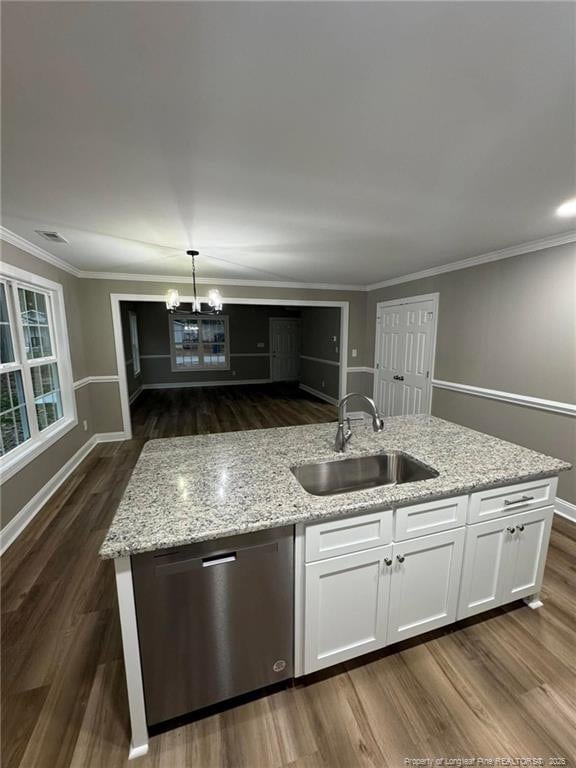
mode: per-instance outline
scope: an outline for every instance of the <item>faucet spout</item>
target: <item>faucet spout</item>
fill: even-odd
[[[352,433],[350,426],[350,420],[344,417],[344,410],[347,403],[351,398],[359,398],[365,401],[368,405],[372,414],[372,425],[374,432],[380,432],[383,428],[383,421],[381,418],[376,405],[373,399],[365,395],[358,393],[349,393],[340,400],[338,408],[338,428],[334,447],[336,452],[344,452],[348,441],[350,440]]]

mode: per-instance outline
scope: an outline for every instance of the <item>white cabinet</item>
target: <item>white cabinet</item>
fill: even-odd
[[[392,540],[393,520],[393,509],[386,509],[377,512],[320,523],[308,526],[305,533],[305,557],[307,562],[343,555],[389,544]]]
[[[537,593],[541,586],[554,511],[554,507],[551,506],[516,515],[511,519],[511,523],[515,530],[512,535],[510,565],[508,579],[503,592],[503,603],[519,599]]]
[[[458,613],[458,619],[464,618],[508,602],[537,593],[541,585],[553,514],[553,506],[549,506],[531,511],[472,525],[467,528],[464,563]]]
[[[476,524],[468,527],[466,532],[465,553],[458,610],[458,620],[501,605],[503,599],[504,571],[508,561],[506,545],[511,539],[511,534],[507,529],[512,527],[511,518],[507,517]]]
[[[557,485],[557,478],[544,478],[538,480],[478,491],[471,494],[468,515],[468,523],[472,524],[545,506],[552,504],[555,498]]]
[[[382,647],[386,644],[386,633],[390,577],[392,561],[392,545],[307,564],[305,568],[305,596],[304,631],[305,639],[304,672],[309,673]]]
[[[393,565],[390,594],[390,605],[387,640],[389,644],[432,630],[455,621],[464,546],[464,527],[455,530],[434,534],[395,544],[393,550]]]
[[[554,510],[546,501],[554,492],[557,480],[553,478],[476,492],[468,496],[424,502],[395,510],[382,510],[344,519],[297,526],[296,547],[296,588],[295,657],[296,675],[307,674],[522,598],[532,597],[531,608],[540,606],[537,596],[541,585]]]

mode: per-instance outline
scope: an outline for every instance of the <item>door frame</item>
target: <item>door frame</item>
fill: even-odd
[[[270,379],[274,381],[272,374],[272,323],[275,321],[289,321],[296,322],[300,326],[301,321],[299,317],[269,317],[269,371]],[[295,380],[297,381],[299,377]]]
[[[378,322],[378,316],[381,310],[389,307],[432,300],[433,304],[433,310],[435,314],[435,318],[432,332],[431,359],[429,382],[430,389],[428,401],[428,407],[426,412],[429,416],[431,413],[433,382],[435,377],[435,370],[437,338],[439,307],[439,292],[429,294],[417,295],[395,299],[377,302],[376,307],[376,331],[375,336],[374,359],[373,398],[376,401],[377,389],[377,374],[379,361],[378,354],[380,344],[381,328]]]
[[[120,301],[141,302],[159,302],[165,304],[166,300],[165,292],[157,294],[110,293],[117,371],[123,427],[123,435],[118,439],[132,439],[132,430],[125,361],[120,308]],[[340,309],[339,400],[347,393],[348,350],[349,320],[349,301],[330,301],[295,299],[236,297],[228,297],[224,299],[225,304],[259,305],[293,307],[332,307]],[[190,303],[193,299],[192,295],[180,296],[180,301],[184,303]],[[207,296],[199,296],[200,301],[204,303],[208,301]]]

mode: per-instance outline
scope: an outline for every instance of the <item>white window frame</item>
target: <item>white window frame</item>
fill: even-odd
[[[0,373],[21,370],[30,434],[30,438],[0,458],[0,473],[2,482],[6,481],[77,425],[78,421],[74,391],[65,309],[63,288],[61,284],[3,262],[0,266],[0,280],[5,284],[15,361],[0,365]],[[26,358],[22,324],[15,315],[19,310],[18,287],[46,295],[49,320],[52,355],[48,357],[30,359]],[[63,413],[63,417],[43,430],[39,430],[32,386],[31,368],[57,362]]]
[[[168,317],[171,360],[171,368],[172,372],[181,373],[189,373],[211,371],[230,371],[230,348],[229,325],[229,317],[226,315],[221,315],[201,317],[195,315],[175,314]],[[176,365],[176,359],[178,352],[174,345],[173,324],[173,320],[188,320],[186,319],[197,321],[216,319],[224,321],[225,327],[225,338],[224,347],[225,365],[202,365],[186,367]]]
[[[141,375],[141,365],[139,344],[137,314],[132,309],[128,313],[129,328],[132,358],[133,374],[135,378]]]

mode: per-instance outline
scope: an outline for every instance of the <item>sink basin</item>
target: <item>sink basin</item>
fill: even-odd
[[[292,467],[291,471],[306,491],[311,494],[321,496],[344,493],[381,486],[401,484],[435,478],[439,473],[406,453],[394,451],[338,460],[329,460]]]

